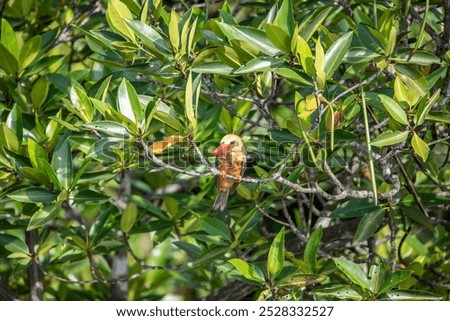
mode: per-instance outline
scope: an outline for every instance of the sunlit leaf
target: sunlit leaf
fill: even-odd
[[[339,66],[347,52],[350,47],[352,40],[353,32],[348,32],[341,37],[335,42],[331,46],[327,51],[325,58],[324,72],[325,71],[327,79],[331,78],[336,70]]]
[[[285,231],[284,226],[274,239],[269,250],[267,262],[267,270],[272,280],[276,279],[276,278],[281,272],[283,268],[284,264],[284,239]]]
[[[367,277],[359,265],[349,260],[341,258],[337,258],[333,259],[337,267],[354,283],[358,285],[363,289],[369,289],[370,287]]]
[[[415,152],[421,157],[424,162],[427,160],[429,153],[430,149],[426,143],[415,133],[413,133],[413,138],[412,136],[411,144]]]
[[[260,271],[257,267],[242,260],[237,258],[235,258],[228,261],[240,272],[243,277],[249,280],[256,282],[260,284],[264,284],[265,281],[263,275],[262,271]]]
[[[380,135],[375,139],[371,141],[371,145],[374,146],[381,147],[393,145],[405,142],[409,134],[410,133],[406,131],[402,132],[396,132],[387,132],[383,133]]]
[[[388,112],[395,120],[404,125],[408,125],[408,121],[407,116],[404,110],[403,109],[396,101],[389,97],[385,95],[381,95],[379,96],[381,100],[381,101]]]
[[[133,202],[129,202],[126,206],[122,214],[120,223],[120,227],[123,232],[126,233],[130,232],[130,231],[133,227],[136,221],[137,217],[137,207]]]
[[[33,215],[30,220],[29,224],[27,228],[28,231],[31,230],[35,229],[44,225],[52,220],[57,217],[61,209],[60,206],[51,204],[53,205],[48,205],[40,209],[35,213]]]
[[[15,200],[20,202],[31,203],[42,203],[47,204],[52,202],[57,199],[57,194],[51,192],[43,188],[37,187],[28,187],[9,193],[8,192],[8,197]]]
[[[307,242],[305,247],[304,256],[303,260],[307,263],[311,272],[314,272],[316,267],[316,259],[320,241],[322,236],[322,228],[320,227],[314,231],[311,235]]]

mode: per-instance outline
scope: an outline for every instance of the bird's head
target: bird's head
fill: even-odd
[[[238,136],[233,134],[229,134],[225,136],[224,136],[221,141],[219,146],[212,152],[211,156],[220,156],[235,151],[242,151],[244,146],[243,143],[242,139]]]

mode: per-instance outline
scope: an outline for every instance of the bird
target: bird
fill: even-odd
[[[227,204],[229,195],[234,192],[238,184],[242,181],[242,176],[245,170],[246,160],[246,152],[244,144],[242,140],[239,136],[232,134],[226,134],[221,140],[219,145],[211,154],[211,156],[216,157],[216,167],[222,174],[216,179],[217,195],[213,207],[213,211],[224,211]],[[236,179],[227,177],[228,174],[236,177]]]

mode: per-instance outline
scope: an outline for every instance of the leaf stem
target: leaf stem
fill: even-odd
[[[362,106],[364,122],[366,141],[367,149],[368,165],[369,163],[370,176],[373,194],[374,201],[375,205],[378,205],[378,201],[377,188],[375,176],[374,165],[371,148],[370,133],[369,128],[370,128],[368,120],[367,112],[367,108],[366,104],[364,90],[362,85],[360,88],[361,94]]]

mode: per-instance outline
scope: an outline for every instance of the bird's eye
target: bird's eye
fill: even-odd
[[[234,140],[230,142],[230,144],[234,144],[236,142]]]

